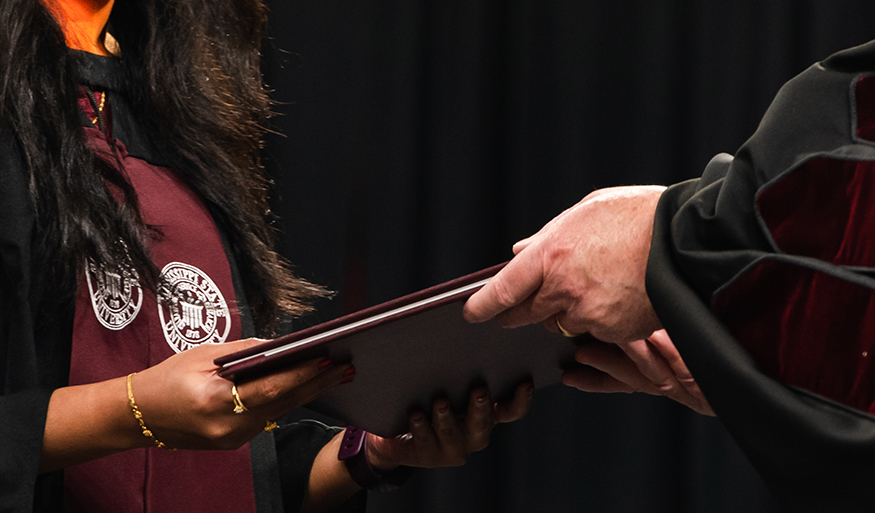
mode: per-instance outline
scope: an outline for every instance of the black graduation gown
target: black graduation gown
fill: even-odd
[[[38,267],[38,229],[28,190],[28,175],[13,133],[7,128],[0,130],[0,453],[0,512],[13,511],[63,512],[63,471],[37,476],[48,402],[53,390],[67,385],[69,373],[74,297],[59,295],[59,284],[49,283]],[[302,502],[310,469],[317,453],[338,430],[315,422],[304,421],[286,425],[270,433],[262,433],[250,443],[258,512],[298,511]],[[126,98],[126,79],[120,64],[113,59],[77,52],[81,60],[77,73],[80,83],[108,93],[112,109],[114,137],[124,142],[130,154],[157,165],[165,165],[150,145],[151,137],[133,117]],[[247,317],[244,292],[232,255],[226,246],[242,320],[243,338],[255,336],[251,318]],[[365,494],[361,493],[346,503],[344,511],[363,510]],[[8,120],[3,120],[2,127],[9,126]],[[83,124],[90,123],[83,115]]]
[[[819,304],[820,311],[801,317],[805,335],[819,332],[820,338],[807,339],[805,344],[826,348],[825,366],[830,355],[870,340],[844,340],[838,335],[849,331],[864,334],[874,320],[854,304],[848,311],[830,311],[835,300],[804,286],[787,295],[767,269],[778,268],[795,279],[815,275],[866,297],[875,289],[875,264],[870,253],[850,262],[825,257],[822,246],[836,238],[828,223],[821,223],[810,200],[837,179],[838,173],[809,174],[818,162],[870,163],[875,160],[875,144],[868,129],[870,96],[863,98],[860,80],[875,73],[875,41],[838,53],[810,68],[783,86],[754,135],[733,156],[719,155],[707,166],[701,178],[669,187],[659,202],[647,272],[647,290],[658,315],[714,409],[770,487],[794,511],[872,511],[875,505],[871,490],[875,477],[875,415],[774,379],[774,361],[756,360],[744,346],[757,352],[796,329],[778,316]],[[847,243],[862,247],[875,233],[859,229],[849,231]],[[860,211],[873,211],[875,204],[864,202],[869,190],[863,190]],[[830,219],[834,230],[844,230],[849,219]],[[776,216],[791,229],[790,233],[777,231]],[[747,314],[745,330],[738,327],[740,312]],[[875,389],[875,382],[861,383],[864,391]],[[769,306],[752,312],[749,305]],[[738,333],[758,340],[742,340]],[[791,350],[807,351],[804,344]]]

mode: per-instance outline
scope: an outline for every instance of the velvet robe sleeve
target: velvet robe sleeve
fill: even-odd
[[[719,155],[710,162],[701,178],[669,187],[659,202],[647,272],[647,290],[658,315],[713,408],[770,487],[793,511],[872,511],[871,483],[875,481],[875,416],[871,415],[875,388],[875,370],[869,352],[875,357],[875,141],[872,135],[875,106],[871,75],[875,74],[875,46],[874,42],[835,54],[784,85],[753,136],[733,155]]]

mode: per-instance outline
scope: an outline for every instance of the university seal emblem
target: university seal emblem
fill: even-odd
[[[94,312],[100,323],[105,327],[112,330],[121,330],[135,319],[142,305],[143,299],[143,293],[138,281],[138,276],[135,270],[131,268],[120,272],[110,272],[90,261],[86,270],[86,279]]]
[[[158,302],[158,311],[165,338],[172,349],[178,353],[203,344],[220,344],[226,341],[231,325],[229,308],[219,289],[206,273],[196,267],[178,262],[171,262],[163,268],[162,275],[168,290]]]

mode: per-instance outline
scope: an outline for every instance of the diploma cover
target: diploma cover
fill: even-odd
[[[538,389],[558,382],[562,371],[573,363],[574,342],[539,325],[510,329],[502,328],[496,320],[472,325],[461,316],[464,302],[506,264],[501,264],[316,326],[274,339],[257,346],[219,358],[214,362],[220,366],[219,375],[237,382],[259,376],[309,358],[328,357],[335,362],[352,362],[357,370],[354,381],[326,392],[307,407],[385,437],[407,432],[409,413],[417,407],[430,416],[433,399],[446,396],[456,413],[465,413],[471,387],[487,384],[493,399],[509,399],[518,384],[530,378]]]

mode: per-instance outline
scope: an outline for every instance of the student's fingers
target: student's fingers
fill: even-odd
[[[494,417],[497,423],[506,423],[515,421],[524,417],[527,413],[531,404],[534,387],[533,383],[529,382],[519,384],[515,390],[513,399],[509,402],[499,402],[494,405]]]
[[[471,392],[465,418],[466,431],[468,435],[467,442],[467,446],[468,452],[480,451],[488,446],[492,430],[496,423],[494,416],[494,410],[487,388],[477,388]]]
[[[467,449],[466,434],[459,421],[449,405],[449,401],[445,399],[439,399],[434,402],[432,426],[438,442],[441,454],[441,466],[459,466],[464,464],[468,453]]]
[[[326,359],[313,359],[275,373],[237,385],[238,394],[244,405],[249,409],[268,419],[276,419],[296,408],[310,402],[319,395],[341,384],[350,382],[354,378],[355,369],[351,364],[333,365]]]
[[[418,445],[428,445],[433,443],[436,437],[433,429],[424,413],[418,411],[411,414],[409,422],[409,430],[412,440]]]

